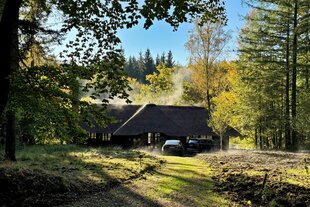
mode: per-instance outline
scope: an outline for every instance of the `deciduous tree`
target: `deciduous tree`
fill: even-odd
[[[18,28],[22,35],[28,34],[40,36],[44,33],[55,32],[48,29],[46,25],[41,25],[39,19],[33,19],[29,20],[23,16],[19,15],[20,9],[26,11],[32,8],[34,4],[47,11],[47,15],[53,13],[59,18],[63,20],[56,33],[61,34],[66,34],[72,31],[75,33],[75,38],[69,41],[66,45],[68,49],[63,52],[64,64],[65,68],[71,70],[68,74],[75,74],[75,77],[88,76],[91,84],[86,84],[84,90],[95,88],[91,97],[98,98],[103,93],[109,93],[108,97],[120,96],[122,98],[127,98],[126,91],[127,83],[124,77],[123,68],[124,60],[121,49],[119,47],[120,40],[117,36],[117,29],[128,28],[137,25],[139,20],[143,17],[145,21],[144,26],[147,30],[156,20],[164,20],[169,24],[176,29],[180,23],[185,22],[197,17],[203,19],[216,18],[224,12],[223,6],[219,0],[201,1],[189,1],[164,3],[152,0],[139,4],[137,0],[122,2],[112,0],[102,1],[96,1],[88,0],[84,1],[72,0],[65,1],[43,0],[18,0],[14,1],[6,0],[3,7],[0,25],[1,38],[0,41],[0,54],[2,66],[0,77],[0,114],[2,114],[8,102],[8,98],[12,88],[10,83],[18,73],[13,73],[19,69],[19,62],[23,54],[18,54],[21,48],[21,45],[17,37]],[[10,130],[6,140],[9,144],[6,150],[9,159],[14,159],[14,137]],[[66,75],[68,71],[66,71],[61,74]],[[107,103],[106,98],[102,102]]]
[[[211,21],[206,22],[202,23],[200,19],[195,20],[195,27],[190,33],[189,38],[185,46],[190,53],[190,59],[189,66],[193,72],[198,71],[199,75],[200,83],[197,83],[201,89],[197,89],[202,92],[202,98],[206,100],[208,110],[211,111],[211,100],[214,95],[212,91],[212,80],[214,76],[215,67],[216,61],[219,61],[219,57],[224,54],[224,49],[227,44],[230,37],[229,32],[225,31],[223,22],[219,21],[215,23]]]

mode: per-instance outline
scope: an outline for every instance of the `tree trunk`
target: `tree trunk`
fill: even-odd
[[[287,28],[286,47],[286,85],[285,92],[286,90],[285,113],[285,148],[288,150],[291,144],[291,139],[290,120],[290,67],[289,63],[290,51],[290,32],[289,23],[287,23]]]
[[[16,138],[15,125],[15,113],[11,110],[10,109],[7,113],[7,118],[6,135],[5,153],[5,158],[8,160],[12,161],[16,161],[15,152],[15,142]]]
[[[257,132],[257,128],[255,128],[255,135],[254,133],[255,141],[255,146],[257,150],[258,147],[258,139]]]
[[[16,50],[14,40],[14,34],[17,33],[18,24],[19,10],[21,0],[7,0],[3,9],[2,16],[0,24],[0,31],[1,35],[0,42],[0,56],[1,60],[0,81],[0,97],[1,95],[0,104],[0,116],[4,111],[8,101],[10,84],[10,76],[12,73],[12,58],[12,50]]]
[[[262,135],[262,131],[260,126],[259,131],[259,142],[260,150],[264,149],[263,148],[263,144]]]
[[[297,80],[297,46],[298,42],[297,35],[297,19],[298,5],[297,0],[295,0],[294,3],[294,26],[293,33],[294,31],[293,42],[293,52],[292,56],[293,56],[292,76],[292,149],[295,150],[296,150],[298,141],[297,139],[296,122],[296,104],[297,88],[296,84]]]
[[[207,98],[208,110],[210,116],[211,114],[211,100],[209,88],[207,90]]]
[[[275,130],[272,134],[271,140],[272,144],[272,148],[276,149],[278,145],[277,143],[278,141],[277,137],[277,133]]]
[[[281,149],[282,147],[282,138],[283,140],[282,135],[282,129],[279,131],[278,138],[279,136],[278,141],[278,145],[277,149]]]
[[[305,76],[306,89],[309,89],[309,70],[310,69],[306,68],[306,73],[305,71],[306,75],[305,73],[306,78]]]
[[[222,152],[223,148],[223,133],[220,133],[220,149]]]
[[[310,42],[310,32],[309,34],[310,27],[309,29],[310,25],[310,23],[309,20],[307,25],[305,35],[306,33],[306,41],[307,43],[305,44],[309,44]],[[309,89],[309,67],[306,67],[305,78],[306,89]],[[308,3],[307,6],[307,12],[309,15],[310,11],[310,3]],[[309,62],[309,57],[308,55],[307,61]],[[309,52],[309,47],[308,50]]]
[[[5,151],[5,158],[12,161],[16,161],[15,154],[15,143],[16,139],[15,124],[15,119],[14,106],[9,103],[13,96],[12,85],[13,77],[13,73],[17,70],[19,65],[18,46],[18,29],[19,9],[21,2],[20,0],[7,0],[5,4],[1,21],[0,26],[0,31],[2,35],[2,38],[0,38],[1,44],[0,50],[1,52],[1,63],[2,65],[0,75],[0,93],[1,97],[0,106],[0,113],[2,114],[8,105],[7,118],[7,123]]]

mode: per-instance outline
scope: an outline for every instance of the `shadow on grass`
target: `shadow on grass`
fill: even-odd
[[[133,179],[139,178],[143,174],[138,174],[128,177],[128,179],[120,180],[113,177],[108,174],[102,170],[98,170],[101,166],[97,165],[97,169],[95,173],[106,180],[107,180],[107,183],[93,191],[94,194],[85,194],[80,196],[77,202],[68,203],[68,204],[64,206],[149,206],[153,207],[158,206],[162,206],[157,203],[149,199],[144,196],[133,191],[129,188],[123,185],[126,181],[130,181]],[[132,156],[131,159],[136,159],[136,156]],[[71,158],[74,159],[76,158]],[[97,164],[92,164],[95,165]]]
[[[227,202],[218,195],[213,192],[213,180],[205,174],[199,173],[204,170],[204,168],[198,169],[201,167],[198,165],[186,164],[173,162],[169,162],[166,167],[169,170],[156,170],[154,173],[166,179],[159,183],[158,191],[162,191],[162,194],[169,200],[177,206],[227,206]],[[192,169],[186,169],[186,167],[195,167]]]
[[[118,163],[105,166],[100,163],[86,162],[83,158],[83,153],[81,158],[73,153],[82,153],[92,151],[100,155],[110,157],[100,157],[108,160],[110,158],[119,158],[131,160],[141,160],[141,152],[134,152],[128,151],[128,158],[124,152],[115,153],[115,149],[105,151],[97,148],[64,147],[60,146],[50,148],[42,147],[34,147],[26,150],[20,154],[19,160],[24,160],[18,162],[14,169],[5,167],[0,165],[0,206],[49,206],[62,205],[79,199],[83,199],[96,192],[105,192],[127,181],[138,178],[152,168],[148,166],[138,174],[133,170]],[[134,193],[130,193],[130,189],[128,189],[129,195],[143,203],[148,203],[154,206],[160,206],[152,201],[148,200],[142,196]],[[126,176],[117,176],[118,169],[120,174],[125,172]],[[89,179],[94,176],[97,180]],[[31,154],[34,149],[35,153]]]
[[[169,206],[169,202],[177,206],[197,206],[197,203],[202,204],[201,206],[209,206],[218,202],[215,196],[208,193],[213,185],[212,180],[207,179],[194,170],[186,169],[173,169],[178,166],[187,167],[200,166],[175,162],[171,163],[169,162],[165,168],[169,168],[169,170],[175,170],[175,172],[181,174],[180,176],[162,172],[158,170],[154,171],[154,175],[156,176],[168,178],[167,182],[159,181],[159,183],[145,183],[141,180],[142,189],[137,189],[135,184],[130,187],[119,184],[90,196],[87,195],[83,197],[78,201],[64,206],[142,206]],[[163,189],[172,190],[173,192],[166,194],[158,194],[159,197],[155,197],[150,198],[145,194],[150,192],[156,194]],[[185,177],[184,174],[193,175],[189,177]],[[168,180],[173,179],[172,183]],[[164,202],[159,200],[164,199]]]
[[[179,180],[186,184],[191,186],[191,189],[194,186],[204,186],[209,187],[213,185],[213,182],[214,181],[203,178],[198,179],[192,178],[185,178],[185,176],[178,176],[161,172],[159,171],[154,171],[158,174],[162,176],[171,177],[177,180]],[[199,176],[201,175],[196,172],[191,170],[186,170],[182,169],[184,170],[176,170],[174,171],[179,171],[181,173],[191,173],[195,175]],[[190,189],[186,188],[184,190],[188,191]]]
[[[81,198],[76,202],[70,203],[66,205],[63,206],[67,207],[71,206],[78,207],[86,206],[99,207],[110,207],[123,206],[121,207],[128,206],[141,206],[158,207],[163,206],[158,203],[144,196],[139,193],[135,192],[131,189],[123,185],[118,185],[105,191],[101,191],[97,193],[90,195],[86,195]]]

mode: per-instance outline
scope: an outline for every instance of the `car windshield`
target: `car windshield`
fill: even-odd
[[[166,140],[165,144],[173,145],[177,145],[181,143],[180,142],[179,140]]]
[[[198,143],[198,140],[189,140],[188,144],[189,143]]]

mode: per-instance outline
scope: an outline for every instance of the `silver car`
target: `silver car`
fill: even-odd
[[[162,147],[162,154],[164,155],[173,154],[183,156],[184,152],[184,148],[181,141],[179,140],[166,140],[165,144]]]

